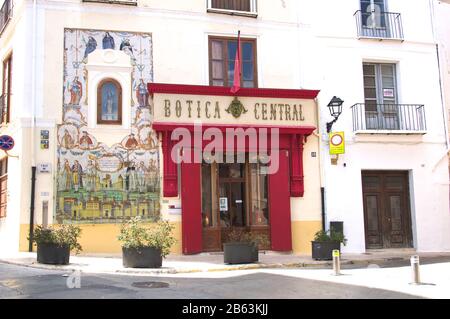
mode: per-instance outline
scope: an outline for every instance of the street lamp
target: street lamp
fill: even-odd
[[[342,104],[345,102],[339,98],[335,96],[331,99],[331,100],[327,106],[329,108],[330,114],[334,117],[333,121],[327,123],[327,133],[330,133],[333,125],[338,119],[340,115],[342,112]]]

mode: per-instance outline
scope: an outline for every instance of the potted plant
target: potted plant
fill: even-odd
[[[122,225],[118,238],[122,243],[122,248],[123,266],[127,268],[158,268],[162,266],[162,259],[170,253],[170,248],[177,240],[171,235],[174,228],[168,221],[159,221],[155,224],[145,225],[142,222],[141,217],[137,216],[127,221]]]
[[[223,244],[224,256],[224,264],[234,264],[251,263],[258,262],[258,254],[260,246],[266,246],[268,241],[267,236],[265,235],[253,233],[246,231],[236,230],[232,230],[228,235],[228,239],[226,243]]]
[[[312,258],[316,260],[332,260],[332,250],[340,250],[340,246],[342,242],[345,247],[347,240],[343,234],[344,233],[338,232],[332,232],[330,236],[329,231],[321,230],[315,233],[314,241],[312,241]]]
[[[82,249],[81,245],[78,243],[78,239],[81,233],[81,228],[78,226],[63,224],[61,225],[56,225],[47,227],[37,226],[34,231],[33,241],[37,246],[37,259],[38,263],[48,264],[65,265],[69,264],[70,255],[70,251],[73,250],[78,254]]]

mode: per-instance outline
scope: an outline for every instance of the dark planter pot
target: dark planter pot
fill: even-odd
[[[69,264],[70,254],[70,246],[59,246],[55,244],[42,243],[37,245],[37,262],[39,263],[46,264],[65,265]]]
[[[122,247],[123,263],[124,268],[160,268],[162,265],[162,259],[161,250],[152,247],[132,248],[126,248]]]
[[[258,262],[258,248],[256,244],[252,243],[223,243],[224,253],[224,264],[236,264],[251,263]]]
[[[338,241],[326,242],[320,242],[312,241],[312,258],[316,260],[332,260],[332,251],[335,250],[339,250],[340,252],[340,242]]]

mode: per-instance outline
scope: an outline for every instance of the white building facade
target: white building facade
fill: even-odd
[[[443,96],[445,103],[447,111],[446,115],[448,121],[450,118],[450,57],[450,24],[448,20],[448,16],[450,15],[450,0],[444,0],[442,1],[438,1],[434,6],[435,34],[439,47],[440,64],[441,74],[441,78],[443,90]],[[449,165],[450,167],[450,160]]]
[[[183,169],[167,161],[167,126],[185,124],[161,111],[171,100],[173,105],[189,96],[204,105],[201,113],[208,117],[207,103],[231,103],[232,95],[215,87],[232,85],[236,36],[239,29],[243,40],[243,96],[239,97],[250,111],[237,120],[223,110],[221,119],[209,124],[261,128],[268,124],[285,131],[288,174],[276,180],[284,182],[282,205],[269,210],[277,195],[252,188],[252,167],[246,164],[244,178],[225,181],[246,190],[230,213],[243,214],[244,226],[253,231],[271,233],[273,250],[310,253],[314,233],[332,222],[341,222],[348,241],[345,252],[363,253],[368,249],[413,248],[419,251],[450,251],[449,179],[447,155],[448,137],[436,47],[435,0],[362,0],[340,1],[250,0],[233,2],[208,0],[158,1],[5,0],[2,8],[0,51],[2,62],[2,116],[1,135],[11,135],[15,141],[14,149],[0,158],[0,182],[5,181],[0,193],[0,244],[10,251],[27,251],[30,224],[77,223],[83,227],[82,244],[86,252],[108,253],[121,251],[117,236],[121,220],[140,215],[150,222],[160,215],[174,223],[178,242],[172,250],[176,253],[192,253],[220,249],[225,220],[220,212],[212,185],[211,209],[205,206],[204,188],[197,176],[190,190],[184,190]],[[326,106],[334,95],[344,100],[343,111],[332,130],[345,132],[346,152],[337,159],[337,165],[331,164],[326,123],[332,120]],[[285,120],[268,121],[261,112],[264,103],[304,107],[299,123],[287,122],[295,116],[284,109]],[[31,198],[33,166],[37,169],[33,206]],[[282,226],[277,221],[277,207],[284,212]],[[198,196],[197,201],[183,201],[183,194]],[[293,91],[272,91],[267,87]]]
[[[400,1],[390,0],[354,1],[345,2],[323,1],[310,11],[316,44],[317,62],[307,74],[321,74],[316,83],[321,90],[320,100],[322,125],[332,120],[325,105],[335,95],[345,101],[342,113],[332,130],[345,132],[346,151],[333,166],[328,152],[328,139],[322,130],[326,222],[327,228],[332,221],[342,221],[348,243],[343,251],[361,253],[371,249],[396,248],[413,248],[419,251],[448,251],[450,247],[450,224],[447,150],[448,144],[445,105],[441,95],[444,86],[441,82],[441,70],[438,58],[436,28],[448,28],[448,13],[440,12],[442,5],[437,1]],[[445,22],[446,26],[436,24],[434,17],[435,12],[441,13],[441,22]]]

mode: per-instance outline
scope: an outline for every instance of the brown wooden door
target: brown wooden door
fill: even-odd
[[[366,244],[366,248],[370,249],[383,248],[403,248],[412,247],[412,237],[409,201],[408,172],[367,171],[363,171],[362,177],[364,209]]]
[[[247,225],[246,175],[245,170],[246,165],[244,163],[228,164],[208,164],[204,163],[202,166],[202,209],[203,231],[203,251],[218,251],[222,250],[222,244],[227,241],[228,235],[233,229],[239,228],[244,229]]]
[[[271,249],[271,243],[269,218],[268,177],[263,164],[249,163],[247,154],[247,163],[222,163],[202,164],[201,180],[202,188],[202,199],[203,251],[221,251],[223,243],[227,241],[232,230],[248,231],[265,236],[269,240],[259,248],[263,249]]]
[[[219,221],[217,194],[216,196],[217,188],[217,164],[209,164],[203,163],[202,166],[202,212],[203,230],[202,234],[203,246],[203,251],[218,251],[222,250],[221,243],[221,229]]]

